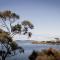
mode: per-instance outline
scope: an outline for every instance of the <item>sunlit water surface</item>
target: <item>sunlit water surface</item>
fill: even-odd
[[[43,49],[52,48],[54,48],[60,50],[60,45],[53,45],[49,44],[51,45],[47,44],[37,44],[25,43],[27,42],[24,43],[20,42],[22,43],[18,42],[16,42],[20,45],[18,46],[22,46],[24,49],[24,55],[23,53],[21,54],[18,53],[14,56],[10,56],[5,59],[8,60],[30,60],[28,58],[30,54],[31,54],[33,50],[40,51]]]

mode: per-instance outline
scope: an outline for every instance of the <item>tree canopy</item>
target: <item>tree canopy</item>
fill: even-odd
[[[25,20],[20,23],[18,23],[15,25],[12,24],[16,21],[18,21],[16,20],[20,18],[19,15],[18,15],[15,13],[9,10],[5,10],[7,11],[0,12],[0,21],[4,23],[0,23],[1,24],[3,24],[1,26],[7,29],[7,31],[3,31],[5,30],[0,28],[0,42],[2,49],[3,47],[7,50],[5,51],[1,50],[0,53],[1,58],[2,56],[2,60],[5,60],[8,55],[11,54],[9,55],[13,54],[10,52],[13,52],[15,56],[15,52],[13,51],[17,50],[21,53],[22,52],[24,52],[24,50],[21,46],[17,46],[19,45],[13,40],[13,36],[17,34],[21,35],[21,34],[25,35],[28,34],[28,37],[31,37],[32,33],[28,31],[30,30],[28,29],[33,29],[34,27],[32,23],[30,21],[26,20]],[[9,25],[7,24],[9,21]]]
[[[23,31],[23,35],[28,34],[28,37],[32,35],[32,33],[27,31],[30,29],[33,29],[34,27],[32,23],[30,21],[26,20],[22,21],[20,25],[20,23],[18,24],[17,22],[17,24],[13,26],[13,24],[16,20],[20,18],[19,15],[18,15],[15,13],[11,11],[7,10],[6,11],[0,12],[0,22],[1,20],[3,22],[2,26],[6,28],[9,33],[11,33],[11,37],[13,34],[13,36],[17,34],[18,33],[20,33],[20,36]],[[9,26],[5,23],[8,23],[7,21],[9,21],[9,25]],[[8,27],[10,26],[10,28]]]

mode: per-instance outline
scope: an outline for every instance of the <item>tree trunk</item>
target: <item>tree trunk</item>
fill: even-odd
[[[5,60],[5,58],[6,57],[2,56],[2,60]]]

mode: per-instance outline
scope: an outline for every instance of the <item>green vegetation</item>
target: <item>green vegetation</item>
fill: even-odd
[[[19,15],[18,15],[15,13],[11,11],[5,10],[7,11],[0,12],[0,22],[3,22],[1,23],[0,23],[1,25],[0,26],[1,26],[7,29],[7,33],[8,31],[12,37],[17,34],[18,34],[22,35],[20,34],[26,35],[27,33],[28,37],[31,37],[32,33],[27,30],[35,28],[34,27],[33,25],[30,21],[26,20],[25,20],[21,22],[19,21],[19,17],[20,19]],[[14,26],[14,22],[18,21],[17,20],[20,22],[15,25]],[[8,23],[9,23],[9,24],[8,25]],[[4,30],[4,29],[3,28],[3,30]]]
[[[20,36],[22,33],[24,35],[28,34],[28,37],[31,37],[32,33],[28,31],[30,29],[33,29],[34,26],[33,26],[33,24],[30,22],[26,20],[26,21],[21,22],[21,24],[20,23],[17,23],[16,25],[12,24],[20,18],[19,15],[16,14],[16,13],[7,10],[6,11],[0,12],[0,21],[1,23],[0,23],[0,44],[2,48],[2,50],[0,50],[0,56],[1,56],[2,60],[5,60],[7,56],[11,55],[12,56],[12,54],[14,53],[15,56],[15,51],[18,50],[21,53],[21,52],[24,52],[24,49],[22,47],[18,46],[18,44],[15,41],[13,41],[13,37],[14,37],[14,35],[19,34]],[[4,27],[5,28],[5,30],[4,29],[1,29],[1,27]],[[5,50],[3,51],[3,48],[6,49],[6,51]],[[8,23],[10,23],[8,24]],[[8,30],[6,31],[6,30]],[[12,52],[14,52],[12,53]]]
[[[23,48],[20,49],[20,48],[18,49],[19,46],[16,43],[15,41],[13,41],[12,37],[10,35],[8,32],[6,32],[1,29],[0,29],[0,44],[1,46],[0,47],[2,47],[2,50],[0,50],[0,55],[2,57],[2,60],[5,60],[7,56],[12,55],[12,53],[11,52],[16,53],[14,51],[18,49],[20,51],[20,50],[23,50]],[[6,49],[6,51],[4,49]],[[22,51],[21,52],[22,52]]]
[[[29,56],[29,60],[60,60],[60,51],[52,48],[47,49],[40,51],[42,52],[33,51],[31,55]]]

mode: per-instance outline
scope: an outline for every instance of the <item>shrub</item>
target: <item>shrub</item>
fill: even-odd
[[[42,50],[41,52],[33,51],[31,55],[29,56],[29,60],[60,60],[60,51],[57,50],[52,48],[50,48],[48,49]]]

